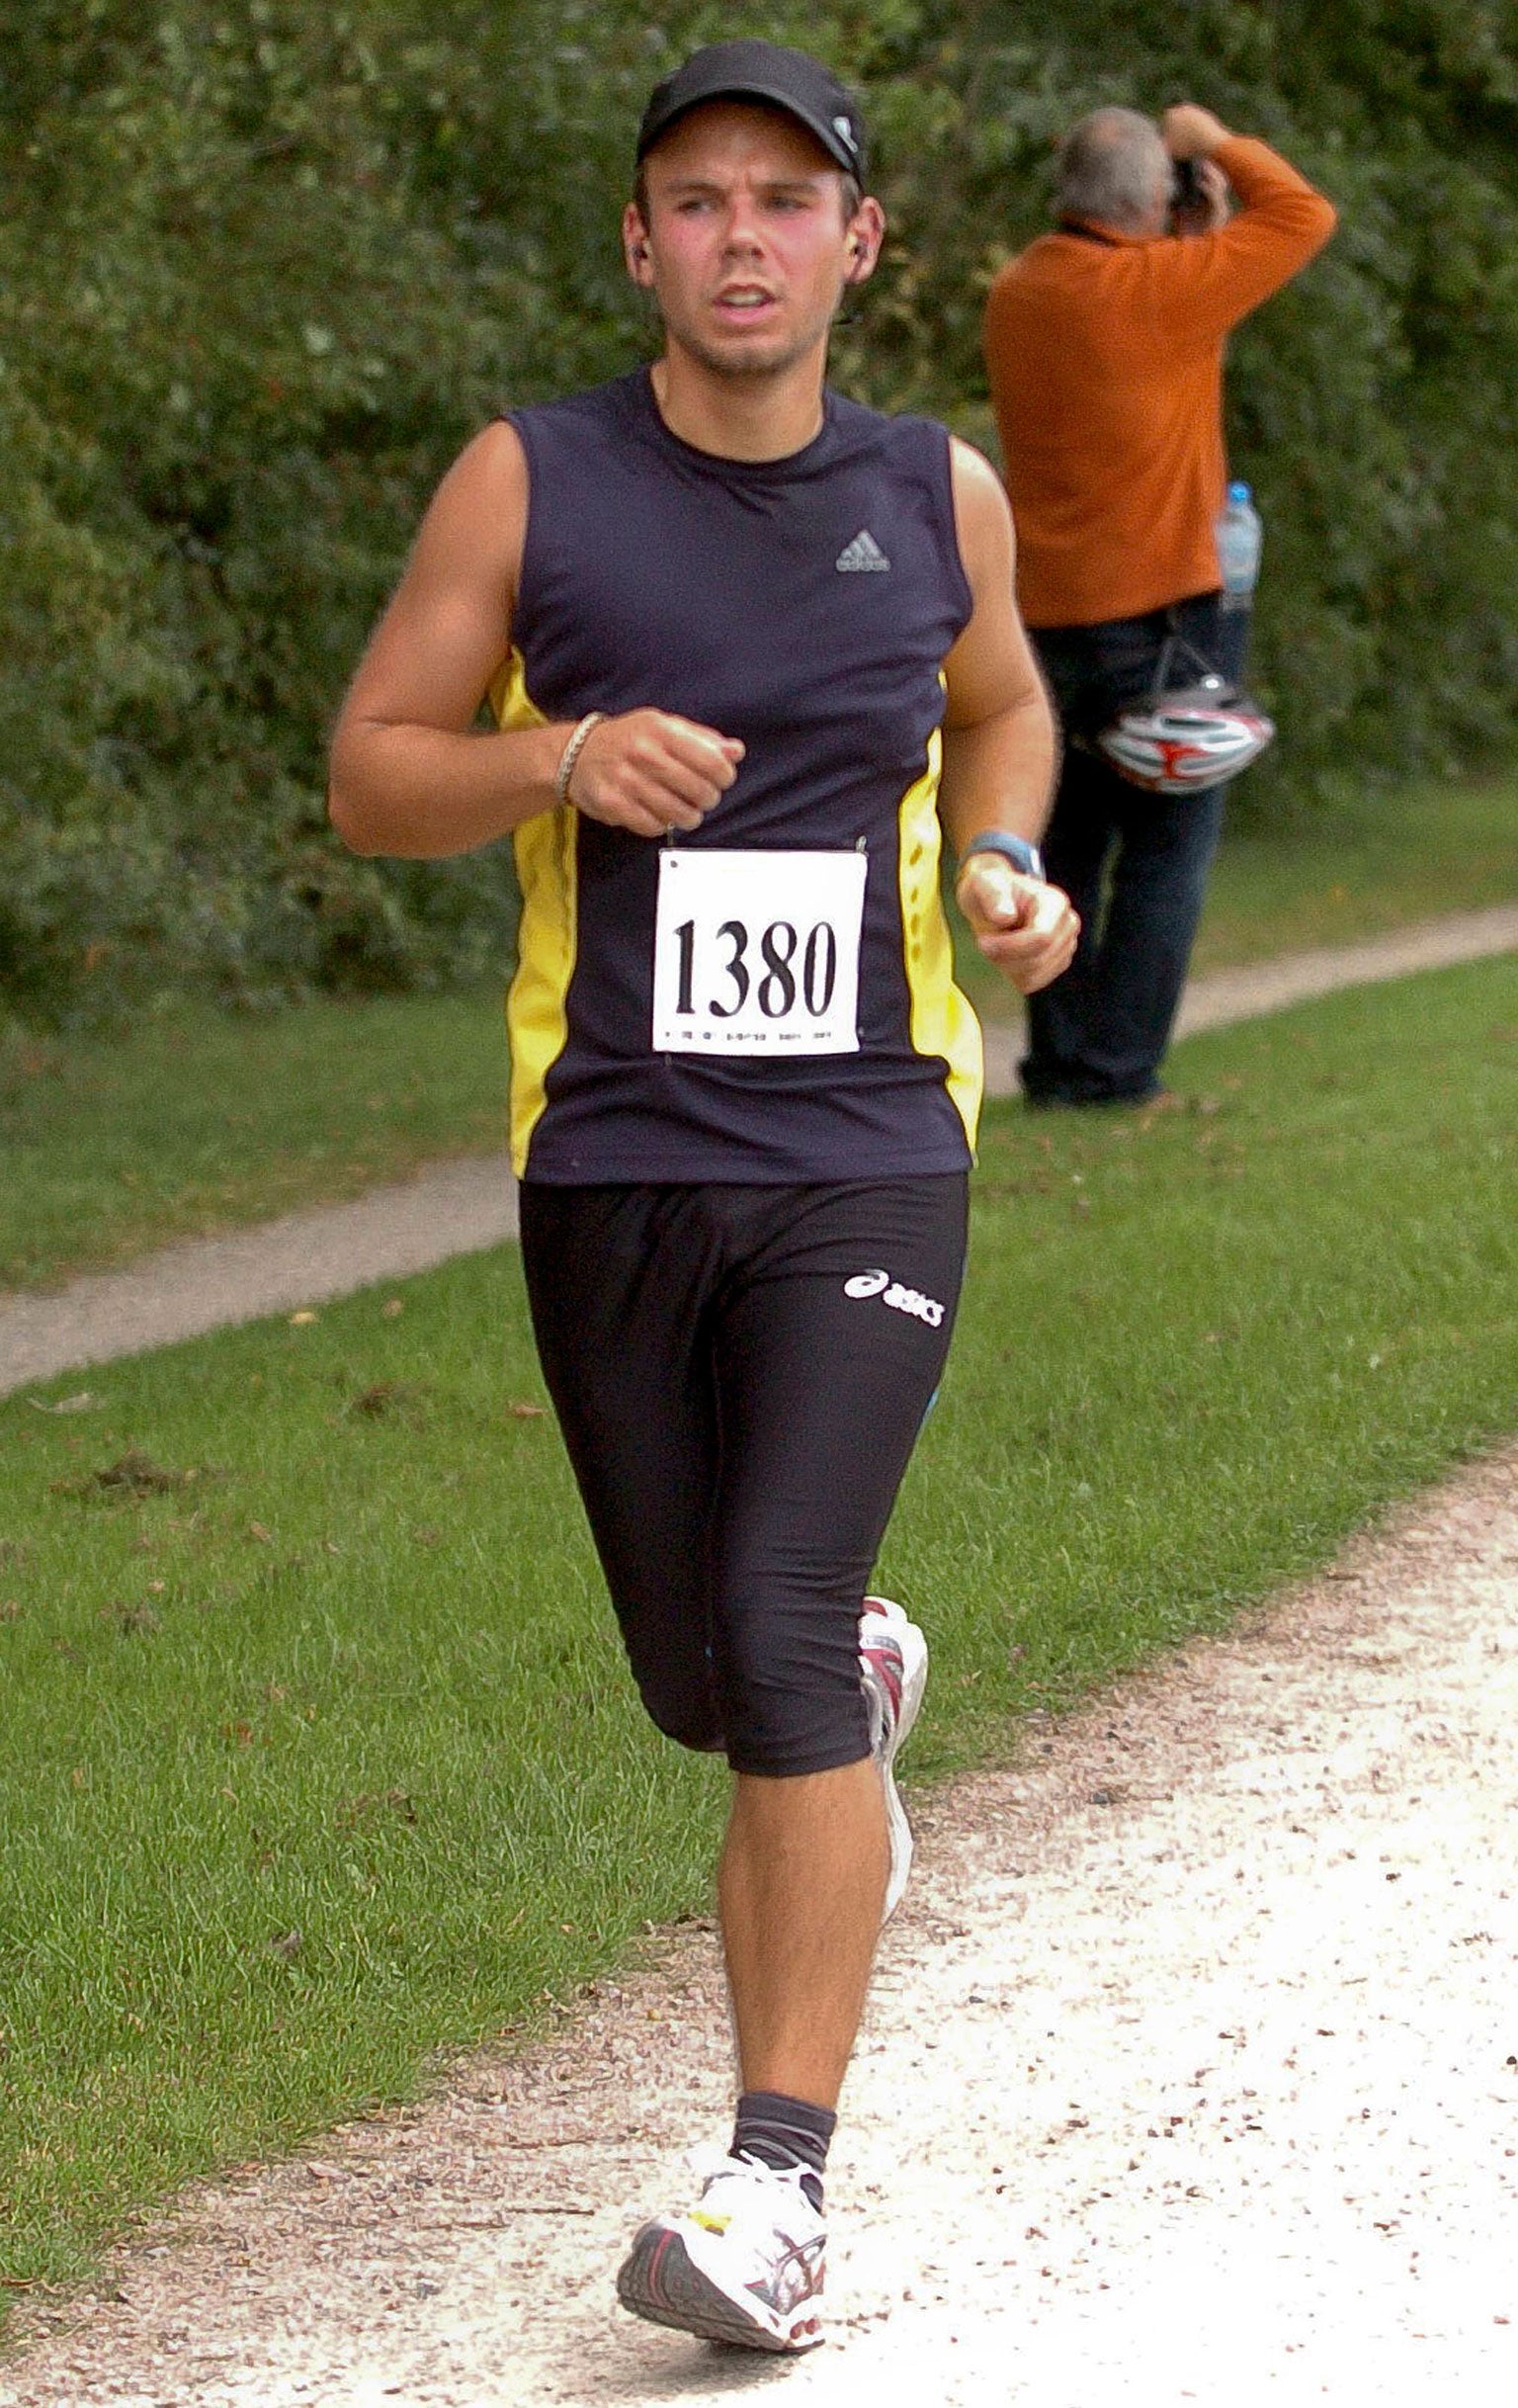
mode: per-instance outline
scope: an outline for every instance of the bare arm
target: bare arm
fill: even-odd
[[[500,421],[479,434],[449,471],[429,507],[404,575],[372,641],[339,716],[331,751],[329,811],[343,840],[360,853],[431,858],[465,852],[492,841],[556,803],[554,784],[572,723],[480,732],[474,723],[494,677],[508,658],[529,506],[528,469],[520,438]],[[575,765],[569,800],[586,815],[647,837],[697,825],[732,780],[743,747],[714,731],[650,707],[610,718],[592,731]]]
[[[952,452],[955,506],[961,552],[973,598],[972,614],[944,665],[948,692],[944,731],[940,812],[955,853],[963,854],[976,835],[995,829],[1037,841],[1048,817],[1056,760],[1056,739],[1051,707],[1014,601],[1014,544],[1010,511],[999,480],[982,456],[957,441]],[[997,854],[971,854],[957,884],[957,898],[983,953],[1025,993],[1049,984],[1067,967],[1079,931],[1078,918],[1060,890],[1023,876]]]

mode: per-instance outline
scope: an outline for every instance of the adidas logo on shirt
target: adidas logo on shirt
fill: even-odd
[[[868,530],[861,530],[838,557],[835,565],[837,570],[842,572],[888,571],[890,564],[889,559]]]

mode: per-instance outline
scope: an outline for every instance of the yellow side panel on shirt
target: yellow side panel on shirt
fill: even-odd
[[[983,1083],[983,1052],[980,1028],[971,1004],[954,981],[952,941],[943,905],[940,883],[941,825],[936,808],[942,757],[941,732],[936,729],[929,740],[927,769],[904,796],[899,810],[898,870],[905,972],[909,991],[911,1043],[917,1054],[942,1057],[948,1064],[947,1090],[962,1119],[970,1148],[974,1151]]]
[[[567,994],[575,963],[577,939],[576,854],[573,810],[565,806],[531,818],[515,831],[513,845],[522,903],[518,939],[518,965],[507,994],[506,1013],[511,1050],[510,1137],[512,1164],[519,1178],[524,1172],[531,1137],[545,1108],[547,1075],[567,1042]],[[548,720],[527,693],[522,656],[514,649],[490,690],[491,707],[502,730],[546,726]]]

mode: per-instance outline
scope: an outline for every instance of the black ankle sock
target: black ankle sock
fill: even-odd
[[[760,2091],[743,2093],[738,2100],[730,2156],[748,2156],[778,2172],[802,2170],[801,2188],[819,2213],[822,2206],[822,2180],[829,2146],[836,2124],[835,2112],[786,2095]]]

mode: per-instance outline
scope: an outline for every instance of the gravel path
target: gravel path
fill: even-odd
[[[1229,1640],[1195,1645],[1066,1723],[1033,1723],[1023,1768],[947,1788],[919,1810],[919,1873],[889,1935],[834,2159],[830,2346],[790,2365],[719,2352],[628,2320],[612,2304],[609,2274],[632,2220],[685,2190],[679,2151],[699,2134],[720,2139],[728,2055],[713,1936],[678,1935],[657,1966],[587,1997],[556,2040],[515,2064],[471,2059],[432,2104],[331,2135],[318,2155],[209,2189],[117,2260],[99,2297],[65,2314],[26,2304],[23,2355],[0,2379],[8,2408],[650,2408],[767,2393],[847,2408],[1136,2408],[1197,2400],[1210,2408],[1423,2408],[1451,2393],[1466,2408],[1511,2408],[1518,2385],[1518,1450],[1474,1467]]]
[[[330,1298],[381,1280],[408,1276],[460,1253],[489,1248],[515,1233],[515,1198],[503,1161],[486,1156],[449,1161],[352,1203],[301,1211],[271,1223],[163,1249],[126,1270],[78,1279],[54,1294],[0,1294],[0,1396],[64,1371],[200,1334],[211,1329]],[[1346,986],[1384,980],[1518,948],[1517,904],[1454,916],[1356,946],[1304,953],[1196,980],[1186,989],[1178,1024],[1179,1035],[1247,1018]],[[1015,1024],[986,1029],[987,1084],[993,1094],[1013,1093],[1021,1037]]]

